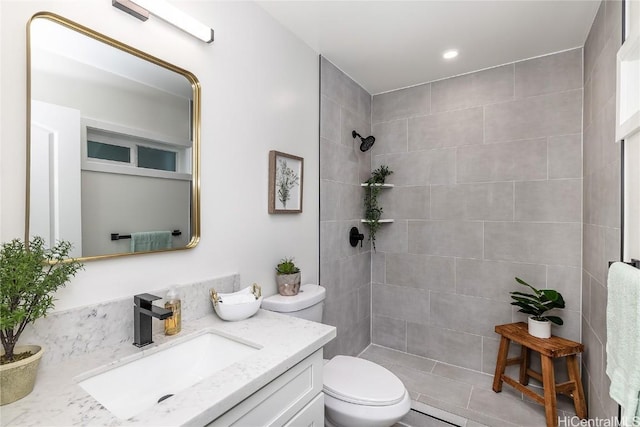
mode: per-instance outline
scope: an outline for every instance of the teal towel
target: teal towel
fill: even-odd
[[[170,231],[153,231],[149,232],[137,232],[131,234],[131,252],[140,252],[157,250],[170,249],[172,248],[172,236]]]
[[[606,345],[607,361],[606,372],[611,381],[609,393],[612,399],[621,404],[623,417],[623,425],[628,425],[635,416],[640,416],[640,298],[640,270],[624,263],[617,262],[611,265],[608,275],[607,334],[607,341]]]

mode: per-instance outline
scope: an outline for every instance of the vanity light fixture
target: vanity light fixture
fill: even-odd
[[[164,0],[112,0],[112,5],[117,8],[143,21],[147,20],[150,14],[155,16],[169,23],[201,40],[207,43],[212,43],[214,40],[214,30]]]
[[[459,52],[455,49],[449,49],[451,50],[446,50],[442,55],[443,58],[448,60],[457,57]]]

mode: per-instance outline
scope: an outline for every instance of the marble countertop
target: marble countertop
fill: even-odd
[[[170,337],[159,334],[154,335],[154,344],[140,350],[128,342],[55,363],[41,363],[35,387],[31,394],[19,401],[0,407],[0,425],[5,426],[68,426],[72,425],[93,426],[202,426],[212,421],[336,337],[335,327],[260,310],[256,315],[246,320],[237,322],[226,322],[211,314],[184,324],[180,333]],[[87,371],[119,364],[122,360],[143,352],[149,352],[160,346],[171,346],[173,341],[189,339],[205,330],[209,330],[257,344],[262,348],[249,358],[239,361],[151,408],[127,420],[118,419],[79,386],[77,380],[86,378]],[[180,366],[168,366],[157,375],[180,375]]]

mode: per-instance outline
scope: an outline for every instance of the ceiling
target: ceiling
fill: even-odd
[[[257,2],[271,15],[315,50],[351,77],[370,93],[375,94],[577,47],[583,45],[599,5],[598,0],[562,0],[460,1],[456,0],[436,1],[269,1]],[[452,60],[442,59],[442,52],[451,48],[459,49],[459,56]]]

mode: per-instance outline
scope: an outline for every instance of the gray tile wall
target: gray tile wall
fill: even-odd
[[[586,350],[582,361],[584,387],[587,394],[590,416],[603,419],[617,415],[617,405],[609,397],[609,380],[606,374],[606,330],[605,317],[607,301],[606,276],[609,262],[620,258],[620,176],[621,172],[620,145],[614,143],[615,121],[615,99],[616,53],[621,43],[621,31],[622,13],[621,1],[606,1],[601,3],[587,38],[584,49],[583,178],[583,248],[582,283],[583,290],[582,313],[582,335]]]
[[[361,153],[351,134],[353,130],[365,137],[371,134],[371,95],[327,60],[321,57],[320,137],[320,282],[327,290],[323,322],[337,327],[337,337],[325,347],[325,357],[332,357],[337,354],[356,355],[363,351],[370,342],[371,308],[371,254],[365,237],[363,248],[350,246],[348,237],[351,226],[357,226],[364,233],[361,223],[363,190],[359,184],[369,177],[371,164],[371,153]]]
[[[387,180],[396,187],[383,191],[381,202],[386,215],[396,220],[380,229],[378,251],[372,257],[372,341],[377,344],[467,368],[494,373],[498,339],[493,326],[525,319],[511,307],[508,292],[519,289],[513,277],[520,277],[539,287],[560,289],[568,303],[563,315],[565,326],[555,328],[553,333],[580,341],[582,241],[582,48],[564,52],[375,96],[372,105],[372,132],[377,139],[372,151],[372,168],[385,163],[395,172]],[[594,187],[603,185],[605,176]]]

